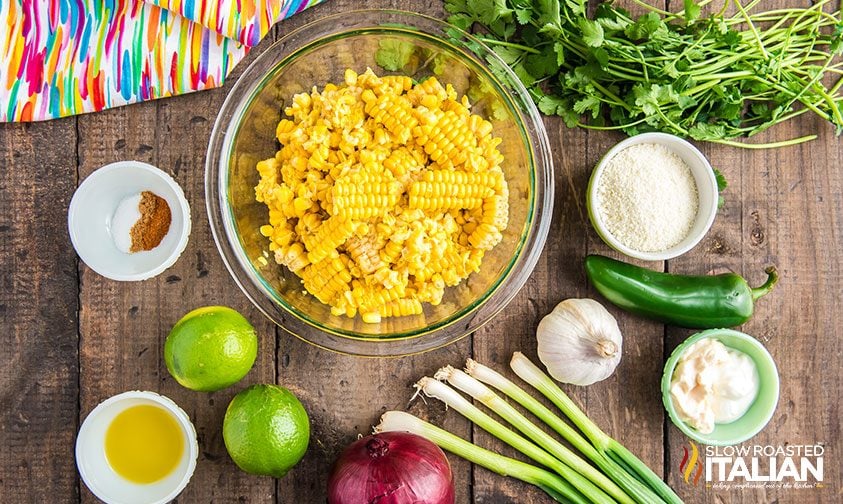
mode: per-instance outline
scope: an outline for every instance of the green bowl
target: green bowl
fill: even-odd
[[[779,377],[774,360],[764,346],[754,338],[744,333],[728,329],[711,329],[696,334],[690,337],[676,348],[666,362],[662,382],[662,396],[664,405],[671,420],[677,428],[690,438],[705,445],[722,446],[738,444],[752,438],[766,426],[775,411],[779,396]],[[692,428],[680,419],[673,405],[670,395],[670,382],[679,358],[690,346],[704,338],[714,338],[730,348],[745,353],[755,362],[759,377],[759,390],[756,399],[744,415],[731,423],[723,424],[716,424],[713,433],[703,434]]]

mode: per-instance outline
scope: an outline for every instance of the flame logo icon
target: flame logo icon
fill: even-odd
[[[690,452],[688,447],[683,447],[684,455],[679,465],[679,469],[683,476],[684,481],[690,484],[697,485],[702,474],[703,465],[699,458],[699,451],[697,445],[693,442],[689,440],[689,444],[691,448]],[[693,479],[691,482],[691,476],[693,472]]]

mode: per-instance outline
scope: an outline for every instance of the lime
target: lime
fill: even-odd
[[[256,358],[258,341],[255,330],[248,320],[235,310],[221,306],[209,306],[194,310],[188,313],[177,322],[167,337],[164,346],[164,358],[169,373],[183,386],[192,390],[212,392],[227,387],[239,381],[249,372]]]
[[[310,433],[310,425],[307,413],[295,395],[285,388],[269,384],[251,386],[237,394],[229,404],[223,421],[223,434],[224,442],[229,454],[236,464],[244,471],[251,474],[264,475],[280,478],[301,460],[308,446]]]

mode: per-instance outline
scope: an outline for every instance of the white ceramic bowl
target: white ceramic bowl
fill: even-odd
[[[621,141],[608,151],[595,167],[591,175],[587,192],[587,205],[591,222],[601,239],[612,248],[630,257],[651,261],[663,261],[682,255],[698,244],[709,230],[716,215],[719,195],[716,178],[709,162],[697,148],[685,140],[673,135],[655,132],[639,134]],[[647,143],[663,145],[678,155],[690,168],[697,186],[699,198],[699,204],[696,218],[687,236],[676,245],[666,250],[655,252],[646,252],[633,249],[623,244],[609,232],[599,211],[598,192],[599,180],[609,161],[617,154],[630,146]]]
[[[108,278],[121,281],[137,281],[154,277],[173,265],[186,247],[191,228],[191,220],[189,206],[181,188],[170,175],[151,165],[136,161],[120,161],[99,168],[84,180],[73,195],[68,212],[68,224],[71,241],[78,255],[91,269]],[[170,207],[171,221],[169,230],[159,245],[152,250],[127,254],[117,248],[111,234],[111,220],[118,205],[123,199],[146,190],[150,191],[164,199]]]
[[[84,483],[96,497],[108,504],[162,504],[173,500],[187,485],[194,472],[199,449],[195,429],[186,413],[170,399],[153,392],[143,391],[129,391],[111,397],[94,408],[84,421],[78,433],[75,450],[77,467]],[[181,427],[185,449],[177,467],[168,476],[154,483],[140,484],[129,481],[115,473],[106,459],[104,447],[106,431],[115,416],[128,408],[137,405],[153,405],[161,407],[171,413]]]

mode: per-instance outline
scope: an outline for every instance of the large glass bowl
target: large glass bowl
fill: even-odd
[[[269,318],[289,332],[313,344],[339,352],[370,356],[405,355],[444,346],[476,330],[507,305],[527,280],[541,253],[550,224],[553,193],[553,172],[548,140],[541,119],[524,86],[495,54],[472,37],[436,19],[401,11],[365,10],[329,16],[296,30],[271,46],[248,67],[231,90],[218,115],[210,141],[206,167],[206,202],[214,238],[228,270],[248,298]],[[485,255],[480,270],[455,287],[448,288],[440,306],[425,305],[423,315],[385,319],[377,324],[364,323],[359,317],[332,316],[329,308],[304,291],[300,278],[275,263],[268,249],[268,240],[259,233],[260,226],[268,223],[268,208],[255,201],[256,162],[274,155],[279,146],[273,133],[293,95],[330,82],[341,83],[347,67],[361,73],[369,66],[380,75],[400,72],[419,80],[434,74],[442,83],[451,83],[460,94],[470,94],[474,111],[493,122],[495,135],[502,137],[503,168],[510,190],[510,220],[501,243]],[[388,72],[377,64],[376,53],[397,48],[408,49],[409,61],[399,72]]]

